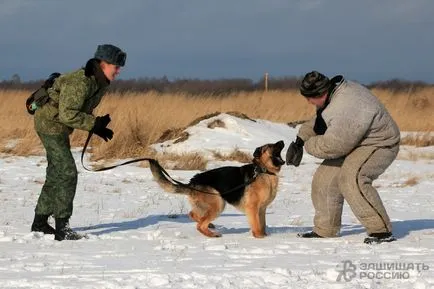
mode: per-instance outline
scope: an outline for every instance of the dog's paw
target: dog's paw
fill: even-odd
[[[256,238],[263,238],[267,236],[267,234],[265,233],[257,233],[253,232],[252,235]]]
[[[207,228],[205,229],[198,227],[198,231],[204,235],[208,237],[220,237],[223,236],[219,233],[214,231],[212,231]]]

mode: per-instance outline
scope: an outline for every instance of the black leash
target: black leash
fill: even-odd
[[[207,194],[215,195],[215,193],[211,193],[206,191],[200,190],[194,187],[187,184],[185,184],[176,180],[171,177],[163,167],[159,164],[157,160],[153,159],[150,159],[149,162],[153,162],[156,166],[158,166],[161,171],[166,177],[169,181],[176,185],[196,191]],[[244,183],[237,186],[229,190],[224,192],[220,192],[221,195],[224,195],[245,187],[252,183],[257,177],[259,174],[263,173],[267,173],[267,171],[261,167],[257,166],[254,171],[254,175],[248,180]]]
[[[164,168],[160,165],[156,159],[148,158],[139,158],[128,161],[115,165],[107,167],[104,167],[96,169],[91,169],[87,168],[84,164],[84,155],[89,143],[94,132],[90,131],[84,145],[81,155],[81,163],[84,169],[91,172],[99,172],[109,170],[118,167],[142,161],[147,161],[151,162],[157,166],[171,183],[186,188],[203,193],[215,195],[214,193],[204,191],[194,188],[194,187],[176,180],[171,177]],[[228,191],[224,192],[220,192],[221,195],[228,194],[239,189],[247,186],[255,180],[259,174],[264,173],[270,173],[266,169],[256,165],[253,176],[248,180],[244,183],[233,188]]]
[[[144,161],[149,161],[156,160],[149,158],[141,158],[135,159],[128,161],[115,165],[112,166],[95,169],[91,169],[87,168],[84,164],[84,155],[89,143],[93,133],[94,132],[90,131],[83,148],[81,155],[81,163],[84,169],[88,171],[95,172],[105,171],[108,170],[118,167],[137,162]]]

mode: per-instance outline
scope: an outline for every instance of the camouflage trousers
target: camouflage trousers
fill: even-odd
[[[35,214],[46,215],[52,215],[56,218],[68,218],[72,215],[73,209],[73,200],[75,196],[77,181],[77,170],[74,159],[70,150],[69,134],[65,133],[52,135],[43,134],[38,132],[38,135],[41,140],[46,152],[47,161],[46,178],[35,209]]]
[[[361,147],[357,148],[344,158],[328,160],[324,160],[320,166],[315,172],[312,183],[312,201],[315,209],[314,226],[313,231],[324,237],[334,237],[339,233],[341,225],[341,216],[345,199],[356,217],[366,229],[368,234],[373,233],[392,232],[392,227],[389,217],[376,189],[372,186],[372,182],[380,176],[391,164],[395,159],[399,150],[399,145],[389,148]]]

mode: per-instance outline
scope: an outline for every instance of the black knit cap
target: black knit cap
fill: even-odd
[[[329,89],[331,85],[329,78],[322,74],[317,71],[313,71],[306,74],[303,79],[300,86],[300,93],[304,96],[313,98],[322,96]]]
[[[105,44],[101,45],[98,45],[97,49],[95,53],[94,58],[105,61],[108,63],[120,66],[124,66],[125,65],[126,57],[126,53],[124,52],[119,48],[113,45],[109,44]]]

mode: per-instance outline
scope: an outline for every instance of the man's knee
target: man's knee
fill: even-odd
[[[63,186],[64,185],[69,186],[69,185],[77,183],[78,176],[78,172],[76,166],[74,162],[68,162],[70,163],[66,163],[62,164],[62,170],[58,172],[57,176],[58,178],[58,182],[61,182]]]
[[[341,192],[344,194],[347,192],[350,192],[357,188],[358,185],[357,174],[353,172],[350,170],[342,170],[339,174],[337,178],[338,180],[338,186]]]
[[[328,185],[332,182],[334,175],[330,174],[325,166],[321,166],[316,170],[312,179],[312,192],[316,192],[319,191],[324,188],[328,187]]]
[[[64,171],[63,176],[62,178],[69,183],[77,183],[78,175],[78,173],[76,167],[74,166]]]

